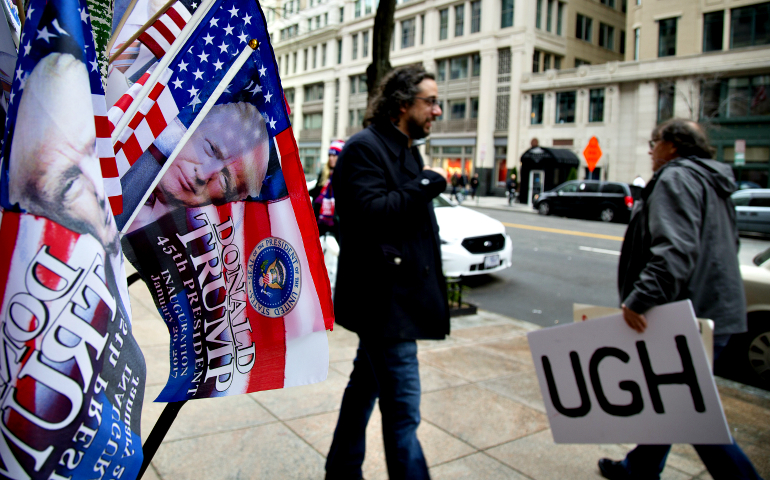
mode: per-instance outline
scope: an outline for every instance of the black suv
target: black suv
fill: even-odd
[[[642,188],[624,183],[593,180],[576,180],[565,182],[552,190],[540,194],[534,201],[533,206],[542,215],[556,214],[556,215],[598,218],[605,222],[620,221],[628,222],[635,199],[640,198]]]

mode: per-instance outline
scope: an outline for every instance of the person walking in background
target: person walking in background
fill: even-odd
[[[511,173],[510,177],[506,182],[506,190],[508,198],[508,205],[510,206],[515,200],[518,183],[516,179],[516,174]]]
[[[460,177],[459,173],[455,172],[451,177],[451,185],[450,200],[454,199],[459,201],[457,196],[460,185]]]
[[[334,302],[336,322],[359,335],[358,350],[344,395],[335,432],[326,463],[326,479],[361,479],[364,458],[366,427],[378,396],[382,420],[384,443],[389,479],[429,479],[428,469],[416,432],[420,422],[420,402],[421,392],[416,339],[443,339],[449,332],[447,292],[441,264],[440,240],[432,200],[446,189],[446,173],[442,168],[424,166],[419,150],[412,142],[428,135],[433,121],[441,114],[435,77],[417,64],[396,69],[384,78],[370,107],[371,125],[350,138],[339,159],[332,183],[336,197],[340,231],[340,252]]]
[[[474,173],[474,174],[470,181],[470,185],[471,195],[474,200],[475,198],[479,184],[479,182],[478,173]]]
[[[711,151],[705,134],[697,123],[682,119],[672,119],[658,126],[653,132],[650,142],[653,176],[635,205],[622,247],[618,275],[618,285],[624,318],[629,327],[641,333],[648,327],[645,312],[655,306],[687,299],[691,301],[697,318],[711,318],[715,323],[714,340],[714,362],[733,334],[747,331],[746,306],[737,255],[739,241],[734,208],[730,195],[736,187],[730,166],[710,159]],[[599,459],[599,470],[604,477],[612,480],[637,479],[659,479],[671,447],[667,445],[639,445],[621,461]],[[729,445],[695,445],[695,449],[714,479],[760,479],[759,475],[734,439]]]
[[[335,209],[335,199],[331,180],[338,157],[345,143],[343,140],[336,140],[331,142],[328,157],[328,161],[320,173],[315,186],[310,192],[311,197],[313,200],[313,208],[320,236],[331,233],[339,243],[339,237]]]

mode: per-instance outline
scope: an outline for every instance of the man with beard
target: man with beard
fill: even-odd
[[[431,201],[446,188],[446,174],[443,169],[424,166],[421,156],[413,141],[428,136],[433,119],[441,115],[434,76],[417,64],[396,69],[383,80],[370,108],[371,125],[351,138],[341,152],[332,180],[340,222],[340,252],[335,298],[335,316],[338,324],[357,333],[360,340],[354,367],[344,394],[339,418],[326,464],[327,479],[361,479],[365,450],[365,430],[377,397],[382,415],[383,433],[388,472],[391,479],[429,479],[426,462],[416,434],[420,419],[419,406],[421,393],[417,357],[416,339],[443,339],[450,331],[445,281],[442,272],[438,227]]]

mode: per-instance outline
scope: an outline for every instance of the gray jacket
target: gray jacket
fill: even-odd
[[[730,194],[737,189],[730,166],[716,161],[691,157],[672,160],[657,171],[642,193],[642,199],[635,205],[623,244],[619,266],[618,285],[621,301],[635,312],[644,313],[651,307],[690,298],[697,317],[712,319],[715,323],[715,334],[741,333],[747,331],[745,299],[737,255],[739,240],[735,219],[735,210]]]

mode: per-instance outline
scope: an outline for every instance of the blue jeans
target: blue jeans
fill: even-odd
[[[380,410],[382,414],[383,437],[389,478],[393,480],[402,479],[429,479],[428,468],[416,433],[420,420],[419,408],[421,391],[417,355],[417,346],[415,340],[377,339],[361,338],[351,375],[343,397],[341,408],[331,447],[326,462],[326,479],[361,479],[365,450],[365,430],[374,407],[375,400],[379,397]]]
[[[725,445],[693,445],[696,451],[714,480],[726,480],[761,479],[751,462],[733,438],[732,443]],[[658,480],[664,468],[671,445],[640,445],[626,455],[622,463],[626,470],[634,479],[647,480]],[[730,335],[714,335],[714,357],[715,361],[728,342]]]

